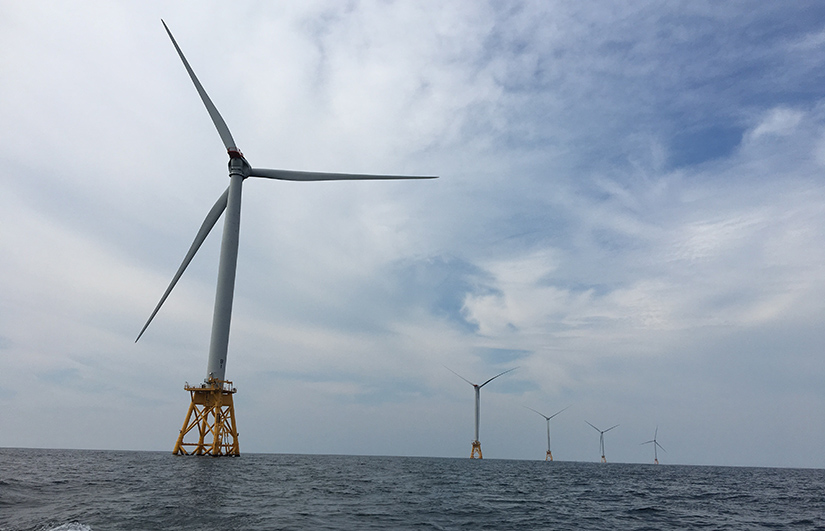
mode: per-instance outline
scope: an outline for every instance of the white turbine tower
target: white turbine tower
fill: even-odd
[[[652,443],[654,448],[654,464],[659,464],[658,459],[657,451],[657,447],[661,449],[666,452],[666,450],[658,443],[657,439],[658,429],[658,425],[655,430],[654,437],[653,439],[639,444],[641,445],[650,444]]]
[[[239,238],[242,183],[247,177],[256,177],[294,181],[360,180],[375,179],[428,179],[436,176],[414,176],[326,173],[257,168],[250,165],[236,145],[225,122],[200,83],[164,21],[163,25],[207,110],[229,155],[229,186],[208,213],[190,248],[165,292],[136,339],[140,339],[222,213],[226,211],[221,245],[218,276],[206,376],[204,383],[198,386],[185,386],[191,397],[191,404],[174,449],[174,454],[221,455],[239,456],[237,433],[232,396],[236,390],[225,377]],[[184,436],[197,426],[198,442],[184,443]]]
[[[600,433],[600,440],[601,462],[606,463],[605,453],[604,448],[604,433],[608,432],[619,425],[615,425],[605,430],[601,430],[593,425],[587,421],[584,421],[593,428]]]
[[[551,449],[550,420],[567,409],[572,406],[567,406],[567,407],[557,412],[550,416],[547,416],[540,412],[532,408],[525,406],[526,408],[531,410],[540,415],[546,419],[547,427],[547,448],[545,461],[553,461]]]
[[[519,367],[510,369],[498,374],[479,385],[471,382],[451,369],[444,367],[463,380],[473,386],[475,395],[475,426],[474,439],[472,443],[471,455],[471,459],[476,458],[476,453],[478,459],[483,459],[479,437],[480,404],[480,389],[498,377],[514,370]]]

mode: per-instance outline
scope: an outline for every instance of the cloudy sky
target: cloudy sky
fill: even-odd
[[[515,366],[519,368],[482,389],[481,438],[485,458],[544,459],[545,421],[526,407],[549,413],[572,406],[553,420],[553,454],[559,460],[598,461],[598,434],[589,426],[621,425],[604,437],[608,461],[652,462],[651,438],[658,425],[662,463],[825,467],[825,106],[825,5],[820,2],[354,2],[20,2],[1,0],[0,22],[0,446],[171,450],[190,400],[182,385],[204,379],[220,239],[218,225],[140,342],[134,339],[174,273],[210,207],[227,186],[226,151],[160,23],[164,19],[253,166],[339,172],[437,174],[435,181],[294,183],[249,178],[245,183],[238,274],[227,375],[235,384],[241,451],[467,457],[473,435],[473,390],[447,368],[477,383]]]

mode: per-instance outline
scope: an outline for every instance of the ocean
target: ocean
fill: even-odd
[[[19,449],[0,449],[0,531],[176,530],[385,529],[605,530],[610,529],[651,530],[678,529],[825,529],[825,470],[534,461],[452,458],[247,454],[237,458],[180,457],[160,452]]]

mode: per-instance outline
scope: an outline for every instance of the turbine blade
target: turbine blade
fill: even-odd
[[[557,412],[548,418],[548,420],[553,418],[564,411],[570,408],[572,406],[568,406],[563,409]]]
[[[603,431],[605,432],[609,431],[615,428],[616,427],[620,426],[619,425],[615,425],[611,427]]]
[[[474,384],[448,367],[444,366],[444,368],[445,368],[463,380],[469,384],[473,386],[475,386],[475,384]]]
[[[595,430],[601,432],[599,433],[603,433],[602,431],[597,428],[597,427],[585,420],[586,423],[595,429]]]
[[[654,442],[656,446],[657,446],[665,452],[667,453],[666,451],[658,442]]]
[[[292,181],[321,181],[344,180],[388,180],[411,179],[434,179],[438,176],[418,176],[396,175],[353,174],[341,173],[314,172],[291,170],[252,168],[249,176],[256,177]]]
[[[226,208],[229,189],[227,189],[220,197],[207,215],[194,240],[176,273],[154,310],[136,338],[135,343],[139,340],[167,298],[211,230],[225,209]]]
[[[545,418],[547,420],[549,420],[553,417],[548,417],[546,416],[542,413],[534,409],[527,406],[524,406],[524,407],[533,411]]]
[[[505,374],[513,371],[517,369],[519,367],[515,367],[498,374],[495,376],[489,379],[479,386],[479,388],[483,387],[489,383],[493,380]]]
[[[188,73],[196,88],[227,150],[237,150],[237,147],[225,122],[214,105],[193,71],[169,29],[162,19],[163,25],[170,38]]]

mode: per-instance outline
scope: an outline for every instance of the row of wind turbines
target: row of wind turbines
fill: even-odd
[[[225,378],[239,241],[242,185],[245,179],[252,177],[292,181],[388,180],[409,179],[434,179],[438,177],[429,175],[385,175],[332,173],[260,168],[251,166],[237,146],[223,118],[201,84],[165,22],[161,22],[214,125],[229,157],[229,185],[208,213],[177,271],[134,342],[142,337],[218,220],[225,214],[218,270],[218,275],[206,375],[202,384],[183,386],[190,393],[191,403],[172,453],[183,455],[235,456],[240,455],[233,399],[236,388]],[[473,387],[475,395],[475,431],[470,458],[482,458],[481,445],[479,440],[480,390],[495,379],[514,370],[515,368],[497,374],[479,385],[448,369]],[[547,447],[546,460],[552,460],[550,433],[550,420],[568,408],[549,416],[529,407],[547,420]],[[600,450],[604,462],[604,434],[617,426],[601,430],[589,423],[600,435]],[[642,444],[654,444],[654,452],[661,447],[655,438]],[[196,437],[196,441],[186,440],[190,432]]]
[[[481,384],[476,384],[465,378],[448,367],[444,367],[469,384],[474,388],[475,405],[474,414],[474,440],[473,438],[470,459],[482,459],[483,457],[479,435],[480,413],[480,389],[502,375],[513,371],[518,367],[512,368],[502,372],[490,378]],[[572,406],[568,406],[548,416],[541,412],[526,405],[525,407],[541,416],[546,420],[547,440],[547,447],[545,461],[553,461],[551,442],[551,434],[550,421],[558,415],[570,408]],[[600,429],[588,421],[584,421],[599,433],[599,440],[601,459],[601,463],[606,463],[604,440],[604,434],[614,429],[620,425],[617,424],[604,430]],[[652,444],[654,449],[654,463],[658,465],[658,449],[665,450],[657,440],[658,432],[658,425],[655,430],[653,439],[640,443],[641,445]]]

